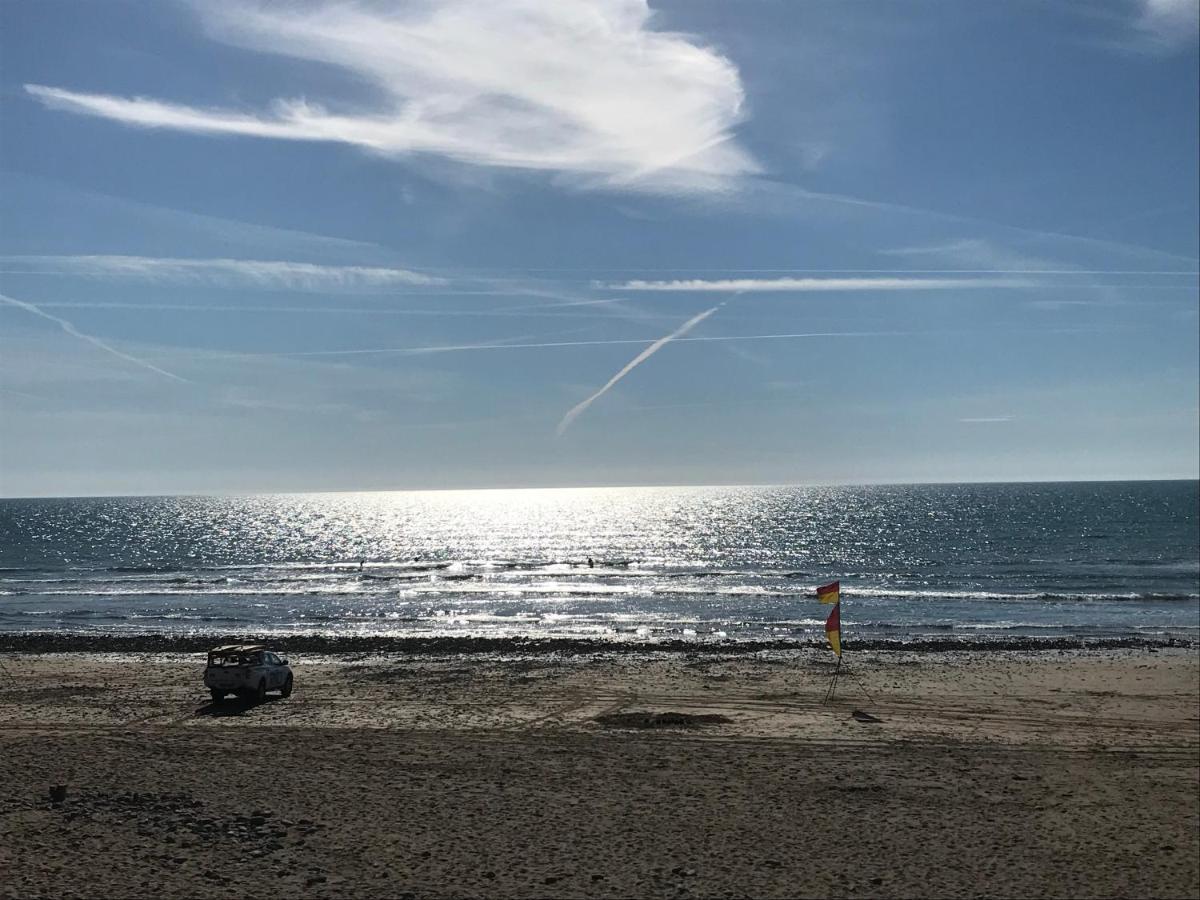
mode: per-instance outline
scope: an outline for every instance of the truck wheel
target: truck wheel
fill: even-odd
[[[280,693],[283,698],[291,697],[293,687],[293,677],[290,673],[286,679]]]
[[[224,700],[225,692],[212,689],[210,693],[213,703],[220,703]]]
[[[265,701],[266,695],[266,679],[264,678],[259,681],[254,697],[255,701],[259,703]]]

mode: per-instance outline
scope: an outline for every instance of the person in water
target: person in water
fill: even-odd
[[[587,559],[587,564],[589,568],[594,568],[594,563],[593,558],[589,556]]]

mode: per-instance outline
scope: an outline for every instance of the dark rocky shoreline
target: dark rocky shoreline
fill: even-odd
[[[709,654],[731,655],[764,652],[826,649],[825,642],[812,640],[740,641],[682,641],[641,642],[556,638],[429,637],[217,634],[185,635],[148,634],[127,635],[38,632],[0,632],[0,652],[45,653],[91,653],[106,652],[197,653],[225,643],[263,643],[286,651],[319,654],[385,653],[421,655],[561,655],[565,656],[607,654],[634,655],[656,653]],[[1192,648],[1196,643],[1187,639],[1128,637],[1094,639],[1013,637],[1001,639],[932,638],[907,640],[863,640],[844,642],[846,651],[896,652],[1031,651]]]

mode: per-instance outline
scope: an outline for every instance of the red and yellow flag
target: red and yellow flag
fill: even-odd
[[[840,604],[836,602],[827,619],[825,626],[826,635],[834,654],[840,657],[841,653],[840,630]]]
[[[831,604],[837,604],[840,599],[840,581],[835,581],[830,583],[816,588],[817,599],[822,603]]]

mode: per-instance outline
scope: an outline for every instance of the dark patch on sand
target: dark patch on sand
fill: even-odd
[[[716,640],[702,642],[674,640],[655,642],[565,638],[415,637],[375,636],[216,634],[152,634],[126,635],[42,632],[13,632],[0,634],[0,652],[35,652],[201,653],[217,645],[232,643],[263,643],[289,653],[340,654],[399,653],[434,656],[473,655],[521,656],[642,655],[649,653],[678,653],[697,657],[703,655],[747,655],[770,651],[787,651],[827,648],[824,640],[788,639],[765,641]],[[842,643],[848,651],[912,652],[971,651],[1040,651],[1121,649],[1190,648],[1196,644],[1186,639],[1129,637],[1096,639],[1068,638],[1010,638],[993,640],[951,637],[907,640],[866,640]],[[763,665],[785,665],[787,661],[762,658]]]
[[[470,668],[408,668],[396,666],[384,669],[370,670],[355,674],[356,680],[385,684],[411,682],[419,679],[421,682],[435,684],[469,681],[479,673]]]
[[[732,720],[728,717],[717,714],[689,714],[674,712],[629,712],[600,715],[593,720],[598,724],[608,728],[635,729],[690,729],[709,726],[731,724]]]

